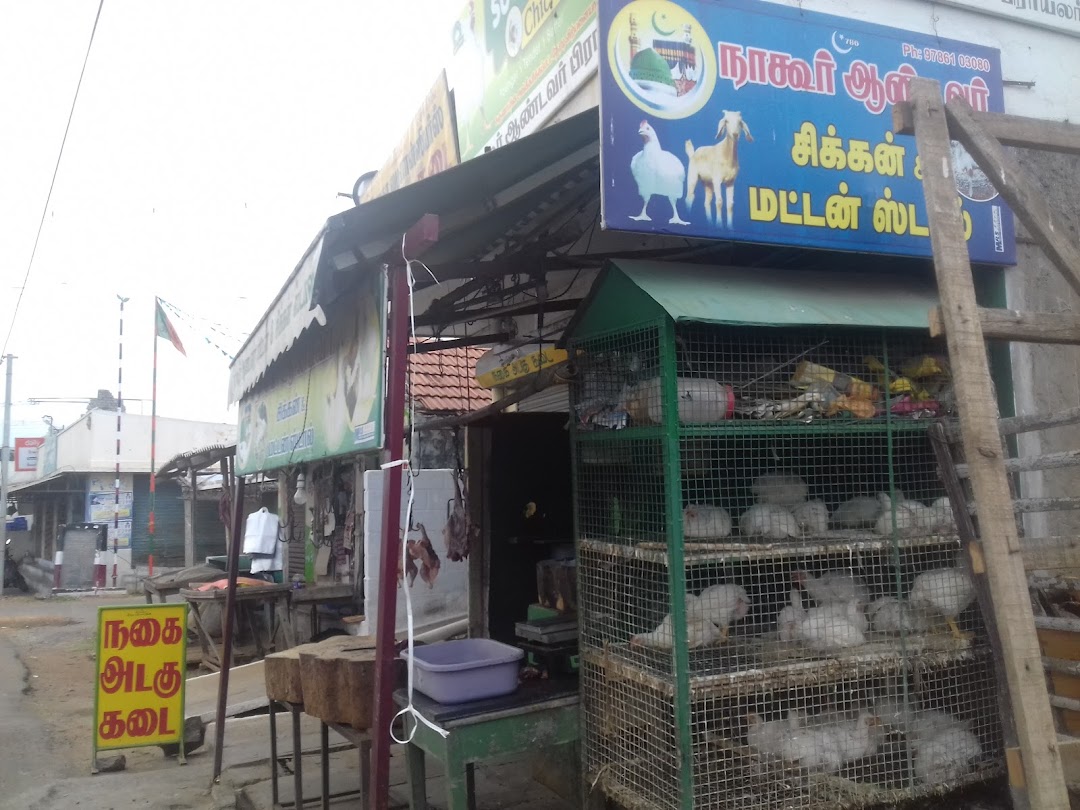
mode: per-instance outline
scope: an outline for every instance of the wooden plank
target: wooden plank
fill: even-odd
[[[1018,513],[1035,513],[1057,511],[1069,511],[1080,509],[1080,498],[1074,497],[1058,497],[1056,498],[1022,498],[1014,500],[1014,511]]]
[[[961,142],[987,176],[1035,241],[1043,250],[1075,292],[1080,293],[1080,247],[1073,243],[1069,228],[1051,211],[1044,194],[1022,170],[1013,158],[1005,153],[1003,147],[979,125],[970,106],[964,100],[957,98],[944,105],[951,135]]]
[[[1080,317],[1066,313],[1023,312],[1005,309],[979,307],[978,314],[985,339],[1050,344],[1080,345]],[[941,337],[944,333],[944,325],[939,306],[931,310],[929,320],[931,337]]]
[[[1026,571],[1073,569],[1080,568],[1080,539],[1074,537],[1024,538],[1023,543],[1023,551],[1024,563]]]
[[[1015,473],[1067,468],[1080,465],[1080,449],[1053,453],[1048,453],[1037,456],[1005,459],[1005,468],[1010,474]],[[967,464],[957,464],[956,470],[959,477],[964,478],[968,477],[969,469]]]
[[[1003,145],[1069,154],[1080,154],[1080,126],[1065,122],[1057,122],[999,113],[975,112],[975,118],[986,131]],[[894,133],[899,134],[914,134],[912,102],[902,102],[894,106],[893,113]]]
[[[1049,672],[1075,676],[1080,678],[1080,662],[1056,658],[1044,657],[1043,662],[1044,669]]]
[[[1068,426],[1080,423],[1080,407],[1075,407],[1052,413],[1039,413],[1001,418],[999,422],[999,431],[1004,436],[1015,435]],[[959,426],[948,422],[945,426],[946,434],[950,441],[959,441],[960,437]]]
[[[1056,736],[1033,618],[1009,486],[1002,455],[996,401],[991,381],[963,227],[956,199],[949,132],[939,83],[915,78],[911,84],[917,147],[921,158],[933,256],[953,373],[965,453],[970,469],[970,480],[978,511],[979,529],[996,622],[1004,659],[1004,670],[1021,752],[1030,807],[1042,810],[1067,810],[1069,801],[1056,744]]]
[[[1014,435],[1076,424],[1080,422],[1080,406],[1049,414],[1033,414],[1004,418],[999,421],[1000,432],[1004,435]]]
[[[258,661],[245,665],[232,667],[230,673],[228,697],[226,707],[226,718],[267,706],[268,700],[265,691],[264,662]],[[185,714],[186,718],[199,717],[204,722],[209,722],[215,719],[220,673],[215,673],[189,678],[185,686]]]

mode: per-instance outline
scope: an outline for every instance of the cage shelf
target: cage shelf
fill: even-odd
[[[918,433],[926,430],[932,420],[905,418],[886,419],[878,417],[870,419],[848,420],[825,419],[808,423],[791,420],[758,420],[738,419],[703,425],[680,425],[679,432],[682,438],[696,438],[817,436],[840,437],[851,435],[891,433]],[[578,441],[588,443],[659,439],[666,435],[662,426],[648,425],[618,429],[579,430],[574,438]]]
[[[997,762],[978,765],[969,773],[943,784],[919,784],[908,787],[892,788],[841,775],[808,773],[803,769],[790,765],[782,768],[784,778],[775,782],[780,788],[762,788],[759,792],[746,787],[741,796],[731,797],[729,788],[717,786],[712,792],[707,784],[697,787],[694,807],[703,810],[751,809],[776,803],[782,806],[796,806],[810,810],[858,810],[930,799],[1002,776],[1005,767]],[[623,783],[614,769],[607,768],[586,775],[587,783],[601,786],[607,795],[629,810],[665,810],[665,805],[643,796],[640,791]],[[725,745],[731,756],[761,763],[759,755],[748,747]],[[710,749],[719,746],[707,744],[695,747],[695,761],[710,755]],[[762,763],[761,771],[768,768]]]
[[[737,562],[806,557],[823,557],[833,555],[883,553],[937,547],[959,546],[958,535],[924,535],[893,538],[860,531],[837,531],[826,536],[795,541],[773,542],[740,542],[727,539],[716,542],[687,542],[683,544],[684,565],[691,566],[699,564]],[[616,558],[651,563],[666,566],[670,564],[667,544],[653,541],[633,541],[625,544],[580,538],[579,545],[585,551]]]
[[[715,697],[747,695],[859,678],[894,675],[911,668],[938,669],[962,662],[980,660],[989,656],[989,650],[967,639],[958,640],[941,634],[919,634],[901,638],[870,634],[871,638],[865,645],[836,657],[815,656],[804,652],[800,655],[789,647],[768,639],[736,639],[728,649],[718,648],[691,650],[689,680],[691,701]],[[607,644],[604,650],[588,647],[583,643],[580,652],[582,658],[605,672],[606,679],[639,684],[666,698],[673,698],[675,693],[670,654],[651,650],[641,651],[626,644]]]

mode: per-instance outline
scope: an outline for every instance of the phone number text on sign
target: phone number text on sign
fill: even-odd
[[[174,742],[182,743],[186,654],[186,603],[135,607],[108,607],[99,609],[96,680],[95,750],[123,748]]]

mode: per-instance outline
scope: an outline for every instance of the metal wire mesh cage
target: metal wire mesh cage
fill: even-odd
[[[586,779],[628,807],[867,807],[942,792],[996,775],[1002,747],[989,642],[976,605],[975,588],[925,430],[930,422],[951,417],[954,407],[948,362],[924,333],[842,328],[806,329],[709,326],[662,319],[632,328],[573,334],[573,440]]]

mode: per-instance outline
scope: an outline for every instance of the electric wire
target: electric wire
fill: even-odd
[[[29,260],[19,292],[0,356],[6,356],[9,343],[33,265],[58,174],[60,165],[82,84],[104,3],[104,0],[99,0],[98,6],[68,117],[43,208]]]

